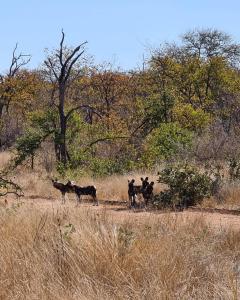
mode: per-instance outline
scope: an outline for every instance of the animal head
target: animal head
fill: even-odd
[[[130,180],[132,181],[128,180],[128,183],[134,183],[136,181],[134,179]]]
[[[73,181],[68,180],[67,185],[71,187],[73,187],[75,184],[75,182]]]

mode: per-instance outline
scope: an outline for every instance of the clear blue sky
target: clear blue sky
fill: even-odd
[[[66,32],[66,43],[73,46],[80,42],[88,40],[88,52],[95,57],[96,63],[104,60],[113,61],[124,69],[131,69],[141,64],[143,53],[147,53],[146,47],[150,46],[157,47],[161,42],[175,40],[187,30],[197,28],[216,28],[231,34],[235,40],[240,41],[240,0],[234,0],[105,0],[6,0],[1,2],[0,11],[0,71],[4,71],[8,66],[15,43],[19,42],[19,50],[32,54],[31,68],[38,67],[43,60],[45,48],[53,48],[58,45],[61,35],[61,27]]]

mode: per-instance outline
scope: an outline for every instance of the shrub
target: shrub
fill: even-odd
[[[197,167],[190,165],[186,164],[184,165],[168,166],[163,169],[159,174],[159,182],[163,183],[168,185],[168,189],[161,191],[159,195],[155,196],[154,204],[159,207],[164,207],[168,206],[173,207],[183,206],[187,207],[193,205],[195,205],[200,202],[206,197],[208,197],[216,193],[219,187],[219,174],[211,172],[203,171],[205,172],[200,171]]]
[[[143,160],[150,166],[153,165],[163,159],[169,159],[173,157],[177,154],[180,149],[190,149],[193,137],[193,133],[186,129],[182,128],[176,123],[166,123],[168,124],[163,124],[158,128],[154,129],[147,139],[145,145],[145,152],[143,156]]]

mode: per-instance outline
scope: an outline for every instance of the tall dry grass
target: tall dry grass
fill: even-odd
[[[125,216],[116,218],[106,211],[95,210],[82,207],[77,209],[69,206],[48,205],[45,209],[26,203],[20,205],[7,208],[0,207],[0,299],[32,299],[52,299],[57,300],[92,299],[216,299],[238,299],[240,289],[238,277],[240,258],[240,232],[221,228],[213,230],[206,225],[201,218],[185,220],[180,215],[167,214],[160,219],[153,216],[148,218]]]
[[[134,173],[130,175],[114,175],[102,178],[98,178],[86,177],[76,179],[68,178],[70,180],[74,180],[76,184],[81,185],[79,186],[95,185],[97,189],[97,195],[100,200],[113,200],[124,201],[128,200],[128,179],[136,178],[136,184],[141,184],[140,178],[143,177],[149,176],[149,179],[155,181],[154,192],[158,193],[162,187],[157,181],[158,177],[154,174],[149,173],[147,174],[138,173]],[[14,180],[22,187],[24,191],[26,196],[36,196],[44,198],[60,198],[61,195],[60,192],[53,188],[52,183],[50,177],[46,174],[41,174],[34,172],[27,171],[29,172],[22,172],[17,175]],[[68,195],[69,198],[75,199],[75,195]],[[67,179],[63,180],[59,180],[66,183]]]

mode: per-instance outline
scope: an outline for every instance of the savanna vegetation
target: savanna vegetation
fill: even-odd
[[[132,172],[136,170],[154,170],[154,174],[166,164],[187,163],[190,167],[222,169],[228,180],[238,180],[240,172],[239,130],[239,71],[240,45],[227,34],[217,30],[208,29],[190,31],[183,35],[180,43],[166,43],[150,51],[148,58],[143,64],[142,69],[123,71],[107,62],[97,66],[86,49],[87,42],[82,42],[74,48],[65,44],[65,33],[62,32],[59,46],[55,49],[46,51],[46,56],[40,68],[31,70],[27,67],[31,57],[18,52],[17,45],[13,52],[12,60],[9,65],[9,70],[1,74],[0,91],[0,144],[2,151],[12,151],[12,159],[7,171],[17,168],[21,165],[37,170],[41,167],[49,174],[58,173],[63,177],[90,176],[99,177]]]
[[[65,32],[61,33],[59,44],[55,49],[46,50],[45,59],[37,70],[28,68],[31,56],[20,52],[16,45],[8,69],[0,74],[0,213],[0,299],[223,299],[239,299],[239,220],[232,219],[228,226],[213,218],[207,221],[203,216],[175,212],[179,208],[192,206],[239,209],[240,183],[240,44],[232,40],[230,35],[214,29],[192,30],[182,35],[179,43],[169,42],[148,51],[148,57],[140,68],[124,71],[110,63],[96,64],[90,54],[91,45],[83,41],[73,47],[66,44]],[[147,176],[154,181],[154,195],[150,208],[164,210],[162,214],[145,211],[136,214],[125,207],[110,209],[106,206],[90,208],[88,204],[76,207],[69,201],[64,205],[54,200],[59,199],[60,193],[53,188],[50,179],[58,177],[63,181],[75,180],[83,185],[96,185],[99,200],[128,200],[127,180]],[[23,193],[26,197],[14,202],[11,193],[21,197]]]

